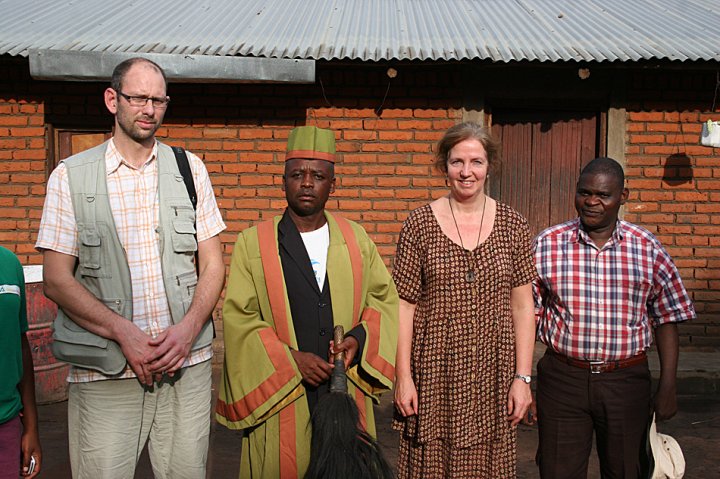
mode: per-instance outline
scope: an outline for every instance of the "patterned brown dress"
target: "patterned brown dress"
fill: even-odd
[[[489,237],[471,253],[450,240],[443,232],[429,204],[413,211],[403,225],[398,245],[393,276],[401,298],[416,305],[411,361],[411,372],[418,392],[419,412],[417,416],[403,418],[397,414],[392,426],[401,432],[398,471],[398,479],[469,478],[507,478],[516,476],[516,434],[507,421],[507,394],[515,373],[514,332],[510,306],[510,289],[532,282],[536,274],[532,256],[529,228],[526,220],[509,206],[498,203],[495,221]],[[473,283],[465,279],[471,261],[478,275]]]

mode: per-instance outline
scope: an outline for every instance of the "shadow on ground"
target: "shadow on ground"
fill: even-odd
[[[660,432],[670,434],[678,440],[685,454],[687,465],[685,478],[692,479],[720,477],[720,457],[717,452],[720,448],[720,397],[716,396],[680,396],[679,401],[680,412],[674,419],[659,425]],[[67,424],[66,420],[67,402],[40,406],[40,418],[41,436],[44,455],[44,466],[41,478],[61,479],[70,478],[70,470],[67,452]],[[241,433],[231,431],[213,422],[208,465],[208,478],[231,479],[238,478],[239,449]],[[537,478],[538,474],[534,462],[535,449],[537,445],[536,429],[522,425],[518,432],[518,478]],[[398,437],[396,432],[390,429],[391,407],[390,397],[386,395],[377,409],[378,439],[392,464],[396,462]],[[143,453],[135,477],[141,479],[153,479],[147,455]],[[597,462],[593,456],[588,477],[594,479],[599,478]]]

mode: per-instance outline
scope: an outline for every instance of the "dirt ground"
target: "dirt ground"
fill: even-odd
[[[687,463],[685,479],[720,478],[720,395],[696,395],[679,397],[679,413],[675,418],[659,425],[659,431],[674,436],[682,447]],[[71,477],[67,450],[67,402],[40,406],[40,423],[44,460],[42,478],[63,479]],[[209,455],[208,477],[221,479],[238,477],[240,434],[213,423]],[[535,450],[537,446],[537,430],[531,427],[520,426],[518,433],[518,478],[539,478],[534,461]],[[378,434],[380,443],[389,460],[394,464],[396,460],[398,438],[397,433],[390,429],[391,405],[389,396],[385,396],[377,410]],[[153,479],[147,455],[142,455],[135,478],[144,479]],[[588,479],[600,478],[596,459],[592,457]]]

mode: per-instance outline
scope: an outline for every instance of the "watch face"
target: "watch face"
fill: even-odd
[[[518,374],[516,374],[516,378],[521,380],[527,384],[530,384],[531,380],[531,377]]]

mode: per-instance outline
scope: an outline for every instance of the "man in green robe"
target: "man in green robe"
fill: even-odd
[[[329,350],[334,325],[342,325],[347,333],[343,342],[335,349],[346,353],[348,392],[355,400],[360,413],[360,426],[375,437],[373,402],[378,403],[378,395],[392,388],[398,321],[398,298],[395,286],[374,244],[360,225],[325,211],[326,200],[334,190],[335,137],[332,131],[307,126],[294,129],[289,136],[283,184],[288,206],[284,214],[241,232],[234,247],[223,312],[225,361],[216,414],[219,422],[232,429],[244,429],[240,478],[302,478],[309,463],[311,435],[310,417],[321,396],[328,393],[328,380],[332,371]]]

